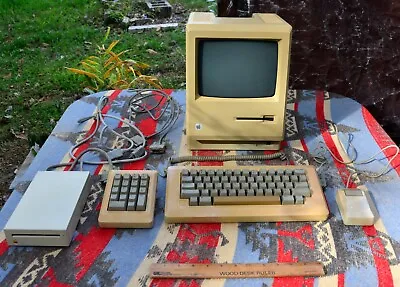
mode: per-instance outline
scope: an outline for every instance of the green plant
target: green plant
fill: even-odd
[[[147,64],[130,59],[123,59],[122,56],[130,50],[125,50],[121,52],[114,52],[113,50],[119,42],[119,40],[112,41],[110,45],[106,48],[104,44],[107,40],[111,29],[109,28],[103,40],[103,44],[98,46],[97,47],[97,55],[93,55],[80,62],[81,69],[73,68],[66,68],[75,74],[84,75],[87,82],[86,91],[95,92],[110,89],[124,89],[147,86],[154,87],[159,89],[162,88],[160,81],[155,77],[142,74],[144,70],[150,67]]]

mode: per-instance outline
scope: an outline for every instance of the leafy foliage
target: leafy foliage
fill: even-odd
[[[148,69],[150,65],[130,59],[123,59],[122,56],[130,50],[126,50],[119,52],[114,52],[114,49],[119,42],[119,40],[112,41],[107,47],[103,44],[107,41],[110,29],[108,29],[102,45],[97,47],[97,55],[90,56],[80,62],[81,69],[75,68],[67,68],[70,72],[84,76],[87,82],[86,91],[95,92],[111,89],[124,89],[148,86],[160,89],[162,88],[160,81],[156,77],[143,74],[143,70]]]

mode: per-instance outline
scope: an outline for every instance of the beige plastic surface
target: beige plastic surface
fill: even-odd
[[[305,198],[305,205],[239,205],[189,206],[188,199],[180,199],[180,174],[182,169],[227,169],[227,166],[192,166],[188,167],[180,166],[173,166],[168,168],[166,191],[165,222],[170,223],[193,223],[216,222],[266,222],[289,221],[319,221],[326,220],[329,214],[329,210],[314,167],[312,166],[274,166],[270,168],[277,169],[297,169],[301,168],[305,169],[312,195],[313,196]],[[253,170],[268,169],[268,166],[238,166],[237,169],[243,169]]]
[[[243,150],[278,150],[280,143],[284,138],[284,130],[285,112],[292,27],[276,14],[255,14],[250,18],[216,18],[213,13],[194,12],[190,15],[186,29],[186,85],[187,89],[186,100],[186,131],[190,150],[208,149]],[[278,41],[278,63],[275,96],[266,98],[237,98],[233,99],[225,98],[200,97],[198,93],[197,72],[197,48],[198,40],[203,38],[230,39],[269,39]],[[252,118],[273,117],[273,121],[265,120],[236,120],[239,118]]]
[[[108,175],[107,184],[104,193],[98,220],[100,227],[107,228],[151,228],[153,225],[154,212],[156,195],[157,179],[157,172],[148,170],[111,170]],[[138,175],[148,174],[150,179],[149,182],[148,193],[146,207],[146,211],[108,211],[107,209],[109,202],[112,184],[115,174],[140,174]]]
[[[367,198],[365,194],[366,191],[363,191],[359,189],[343,189],[337,191],[336,197],[336,201],[344,223],[346,225],[353,225],[368,226],[374,224],[375,220],[375,217],[370,205],[371,203]]]

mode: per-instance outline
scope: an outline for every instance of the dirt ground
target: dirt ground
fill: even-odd
[[[14,139],[3,143],[0,146],[0,209],[1,209],[11,193],[10,194],[9,186],[15,176],[15,171],[22,163],[29,152],[29,146],[27,140],[18,139]]]

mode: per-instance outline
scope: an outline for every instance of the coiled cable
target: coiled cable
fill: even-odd
[[[286,160],[286,154],[282,152],[277,152],[272,154],[254,155],[236,155],[214,156],[186,156],[174,157],[170,158],[170,164],[175,164],[185,162],[190,162],[199,161],[197,162],[212,161],[222,162],[229,161],[259,161],[277,159]]]

